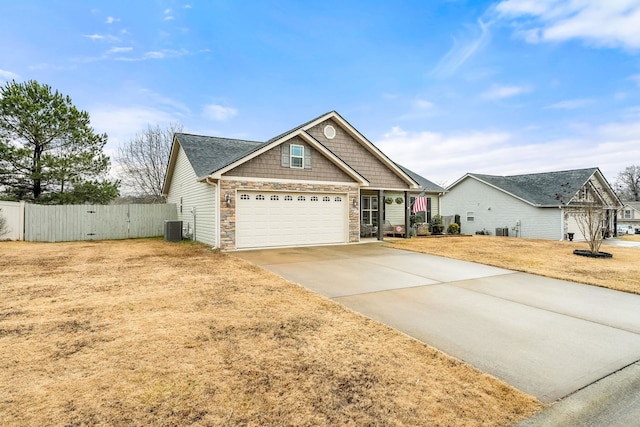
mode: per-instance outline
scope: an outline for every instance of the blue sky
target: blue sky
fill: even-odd
[[[394,160],[436,182],[450,184],[467,172],[503,175],[599,166],[611,183],[625,166],[640,164],[640,0],[392,1],[187,1],[27,0],[19,2],[3,1],[0,19],[0,82],[36,80],[69,95],[77,107],[89,111],[94,129],[109,134],[108,154],[148,125],[181,122],[190,133],[263,141],[334,109]]]

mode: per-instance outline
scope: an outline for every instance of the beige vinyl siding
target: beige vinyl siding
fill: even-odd
[[[199,182],[181,146],[177,155],[174,172],[171,180],[167,202],[176,204],[178,220],[183,221],[183,229],[185,233],[195,234],[195,240],[217,247],[217,227],[216,214],[217,198],[216,185]],[[192,214],[195,207],[195,216]]]
[[[562,236],[562,222],[560,208],[541,208],[535,207],[505,193],[471,178],[467,178],[455,186],[441,198],[441,214],[445,216],[459,214],[461,219],[461,233],[471,234],[484,229],[495,235],[496,228],[509,228],[509,237],[514,235],[513,227],[520,221],[520,233],[518,237],[560,240]],[[467,221],[467,212],[473,212],[474,221]]]

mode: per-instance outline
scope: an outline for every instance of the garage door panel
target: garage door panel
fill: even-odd
[[[346,195],[340,195],[324,193],[311,193],[299,194],[280,192],[247,192],[238,192],[238,200],[236,208],[236,242],[237,248],[243,248],[341,243],[348,241]]]

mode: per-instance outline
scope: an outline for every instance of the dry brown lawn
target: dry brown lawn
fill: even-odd
[[[490,236],[473,235],[473,236],[416,238],[407,240],[399,239],[390,242],[394,247],[469,261],[566,280],[640,294],[640,247],[630,248],[602,245],[600,250],[613,254],[613,258],[607,259],[588,258],[574,255],[573,249],[588,249],[588,244],[584,242],[553,241]],[[640,241],[640,235],[626,235],[623,240]]]
[[[0,242],[0,426],[142,425],[146,426],[219,425],[297,425],[336,425],[507,426],[527,417],[543,407],[537,400],[430,347],[234,257],[196,245],[147,239],[141,240],[45,244],[18,242]]]

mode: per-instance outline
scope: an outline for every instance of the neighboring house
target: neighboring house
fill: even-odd
[[[360,240],[362,228],[366,227],[382,240],[382,227],[377,227],[384,219],[404,225],[409,223],[409,201],[424,190],[431,199],[431,210],[437,214],[439,194],[444,190],[420,176],[397,165],[338,114],[334,110],[265,142],[250,141],[179,133],[175,135],[163,190],[169,203],[175,203],[186,232],[195,240],[226,250],[262,247],[291,246],[356,242]],[[388,197],[402,197],[404,204],[387,205],[379,202]]]
[[[471,234],[478,232],[519,237],[558,240],[563,240],[567,238],[568,233],[574,233],[576,239],[583,240],[573,212],[581,201],[595,197],[602,205],[605,211],[604,228],[613,233],[616,228],[616,212],[622,205],[620,201],[598,168],[509,176],[496,176],[469,173],[452,184],[441,199],[441,211],[443,215],[460,215],[461,225],[461,232]]]
[[[636,229],[640,229],[640,202],[623,202],[624,206],[618,211],[618,215],[617,219],[618,225],[618,230],[622,229],[626,230],[626,234],[634,234]]]

